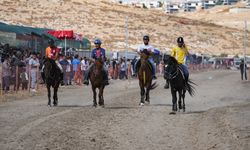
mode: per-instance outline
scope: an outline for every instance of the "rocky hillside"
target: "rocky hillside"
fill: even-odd
[[[128,18],[128,42],[129,50],[135,50],[138,44],[142,43],[142,36],[146,34],[150,35],[151,39],[151,44],[163,51],[167,49],[171,49],[176,42],[176,38],[182,35],[193,53],[199,53],[214,54],[218,55],[223,53],[234,54],[242,53],[243,45],[243,38],[244,32],[241,30],[205,22],[165,14],[159,10],[151,10],[120,5],[115,3],[111,3],[106,0],[14,0],[0,0],[0,21],[13,24],[18,24],[39,27],[51,28],[60,30],[65,29],[72,29],[93,41],[94,38],[100,38],[104,42],[103,47],[112,50],[117,50],[121,51],[126,49],[125,39],[125,26],[126,18]],[[248,43],[250,43],[249,38],[248,39]]]

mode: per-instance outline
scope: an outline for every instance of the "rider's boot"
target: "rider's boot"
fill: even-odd
[[[109,85],[108,74],[106,70],[103,70],[104,74],[104,85]]]
[[[45,73],[43,72],[41,72],[42,79],[43,81],[43,85],[45,82]]]
[[[134,75],[132,76],[136,76],[139,70],[140,66],[140,60],[137,60],[136,64],[135,62]]]
[[[60,81],[63,81],[63,77],[64,75],[62,71],[60,74]]]

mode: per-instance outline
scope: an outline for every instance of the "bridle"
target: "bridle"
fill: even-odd
[[[183,74],[181,69],[179,65],[178,64],[176,71],[172,74],[168,72],[164,72],[168,74],[168,79],[170,79],[171,80],[176,78],[179,74],[180,73],[182,73]]]

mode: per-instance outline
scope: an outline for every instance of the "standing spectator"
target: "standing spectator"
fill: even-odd
[[[36,53],[33,53],[31,59],[29,61],[30,70],[31,74],[31,90],[32,92],[36,92],[37,76],[37,68],[39,65],[39,60],[37,58]]]
[[[3,63],[2,70],[3,68],[2,73],[2,81],[3,85],[2,90],[3,88],[4,92],[8,92],[10,88],[9,89],[10,85],[10,79],[11,73],[10,62],[9,55],[6,55]]]
[[[65,57],[66,56],[62,55],[61,56],[59,60],[60,65],[61,64],[63,72],[63,78],[62,85],[67,85],[68,81],[67,83],[67,71],[66,73],[67,67],[69,63]]]
[[[247,80],[247,75],[246,71],[247,67],[246,63],[244,63],[244,60],[241,60],[240,66],[241,78],[243,81],[243,73],[245,77],[245,80]]]
[[[124,59],[121,59],[121,63],[120,70],[119,79],[124,79],[124,76],[127,80],[128,78],[126,73],[127,67]]]
[[[159,73],[161,77],[163,74],[164,66],[164,62],[162,61],[160,61],[159,68]]]
[[[134,56],[133,60],[131,62],[132,67],[132,75],[134,75],[134,69],[133,69],[135,66],[134,67],[136,60],[137,62],[137,56]]]
[[[23,68],[22,66],[21,71],[20,78],[22,86],[22,90],[27,90],[28,88],[28,75],[24,66]]]
[[[81,69],[81,65],[79,65],[81,64],[77,65],[77,68],[75,72],[74,81],[77,85],[81,85],[81,84],[83,80],[82,75],[83,77]]]
[[[111,78],[114,79],[116,79],[115,75],[117,62],[116,61],[114,58],[112,61],[112,74]]]
[[[129,58],[127,61],[127,75],[130,79],[132,75],[132,70],[133,72],[132,68],[131,61]]]
[[[67,81],[67,85],[72,85],[71,82],[71,73],[72,69],[71,68],[72,64],[71,61],[71,57],[70,56],[66,56],[68,57],[66,58],[68,63],[66,69],[66,75]]]
[[[83,77],[85,76],[86,69],[87,69],[89,65],[88,61],[86,57],[84,57],[81,62],[81,69]]]
[[[77,58],[79,57],[77,53],[72,61],[73,69],[73,76],[75,77],[77,69],[80,64],[80,60]],[[74,82],[76,82],[75,80]]]

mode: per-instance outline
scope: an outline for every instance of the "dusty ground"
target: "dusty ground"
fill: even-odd
[[[164,82],[162,78],[157,79],[159,85],[155,90],[151,91],[151,103],[149,106],[139,107],[139,90],[137,80],[123,81],[111,81],[111,85],[105,89],[105,108],[92,108],[92,94],[89,87],[73,88],[61,88],[59,92],[59,107],[46,107],[47,100],[46,95],[33,97],[25,100],[18,100],[9,102],[1,103],[0,108],[0,144],[1,150],[12,149],[23,149],[27,150],[42,149],[85,149],[89,150],[100,149],[113,149],[132,150],[137,149],[154,150],[179,150],[183,149],[188,150],[207,150],[209,149],[250,150],[250,83],[240,81],[239,71],[211,71],[197,74],[191,74],[191,78],[198,84],[196,94],[193,98],[188,95],[186,99],[187,112],[181,112],[176,115],[169,115],[171,108],[171,97],[170,90],[163,89]]]

